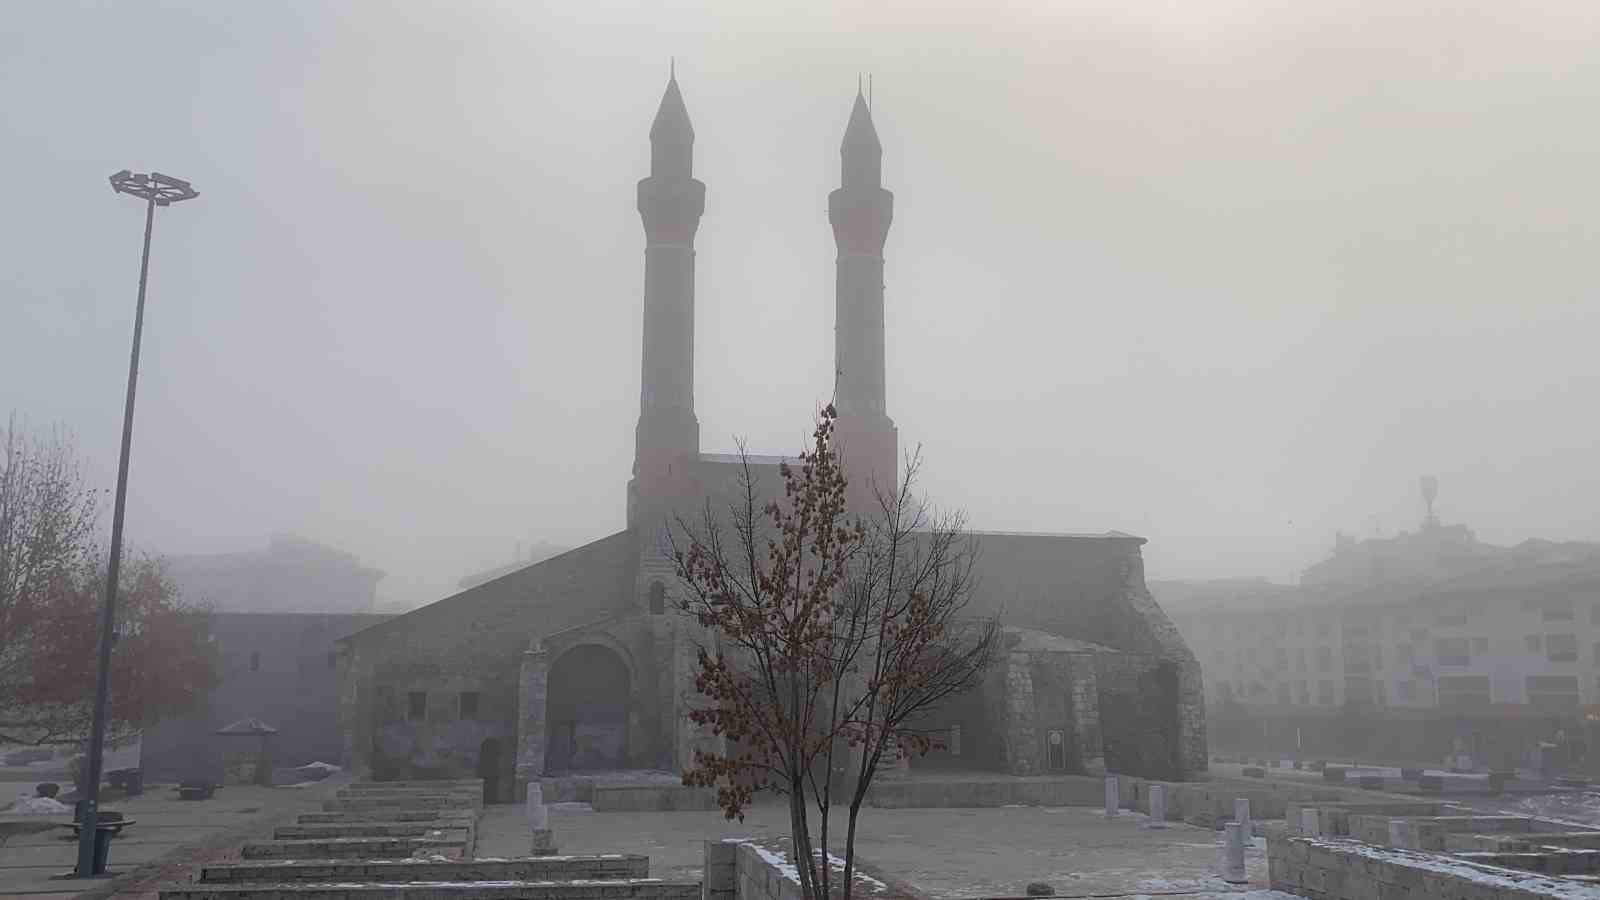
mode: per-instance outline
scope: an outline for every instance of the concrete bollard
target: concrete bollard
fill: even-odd
[[[1321,837],[1320,814],[1319,810],[1313,808],[1301,809],[1300,835],[1310,837]]]
[[[1114,817],[1119,814],[1120,804],[1118,777],[1114,775],[1105,777],[1105,816]]]
[[[1149,787],[1149,818],[1148,827],[1153,828],[1165,828],[1167,815],[1166,792],[1166,785],[1155,784]]]
[[[1405,849],[1414,849],[1407,846],[1410,842],[1406,835],[1406,822],[1402,819],[1391,819],[1388,824],[1388,842],[1390,847]]]
[[[1248,798],[1235,798],[1234,803],[1234,821],[1241,825],[1246,835],[1253,835],[1253,828],[1250,812],[1250,803]]]
[[[534,828],[532,832],[532,838],[530,846],[530,855],[536,857],[557,855],[558,851],[555,844],[552,831],[547,828]]]
[[[1222,878],[1228,883],[1239,884],[1248,882],[1245,867],[1245,832],[1242,823],[1230,822],[1225,825],[1224,857]]]
[[[548,811],[542,800],[542,786],[537,783],[530,783],[527,787],[526,804],[525,808],[526,816],[531,827],[536,830],[548,828]]]

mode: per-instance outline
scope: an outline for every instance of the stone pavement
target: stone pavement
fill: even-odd
[[[1235,891],[1214,873],[1222,847],[1217,832],[1176,823],[1159,830],[1146,829],[1147,817],[1128,811],[1110,820],[1098,809],[1086,807],[1004,807],[965,809],[865,809],[861,814],[857,853],[878,873],[929,896],[944,898],[1022,896],[1029,881],[1047,881],[1061,897]],[[744,823],[726,821],[718,811],[594,813],[584,804],[554,804],[550,809],[551,827],[562,853],[632,852],[649,855],[651,876],[667,879],[701,878],[703,841],[731,837],[777,838],[788,835],[787,806],[767,800],[748,812]],[[528,827],[519,806],[490,806],[480,822],[477,845],[481,857],[524,855]],[[1247,853],[1248,888],[1266,888],[1266,854],[1259,841]],[[830,852],[842,856],[845,817],[840,813],[830,829]]]
[[[323,800],[349,779],[337,774],[325,782],[304,788],[233,786],[221,787],[210,801],[180,802],[170,785],[150,785],[142,796],[104,803],[104,808],[121,812],[137,822],[112,843],[108,868],[122,877],[110,880],[78,881],[51,880],[50,876],[72,870],[77,847],[66,828],[10,838],[0,848],[0,897],[33,900],[62,900],[66,898],[155,897],[154,885],[183,876],[195,862],[228,854],[247,838],[269,835],[276,825],[290,821],[298,811],[319,808]],[[26,819],[71,822],[70,814],[58,817],[30,816]],[[14,818],[0,812],[0,820],[9,821]]]

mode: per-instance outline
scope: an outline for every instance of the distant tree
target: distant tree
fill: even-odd
[[[718,788],[718,801],[728,818],[740,818],[758,790],[788,796],[793,850],[804,896],[810,900],[834,896],[829,851],[829,812],[835,805],[834,774],[848,765],[850,776],[844,869],[838,893],[851,897],[858,815],[879,766],[903,754],[925,753],[938,742],[911,725],[946,698],[975,687],[996,658],[998,621],[966,618],[974,550],[959,515],[931,517],[912,494],[918,463],[913,458],[893,494],[880,493],[872,521],[852,520],[845,510],[846,478],[833,445],[834,411],[830,405],[816,422],[812,446],[795,464],[781,463],[782,498],[763,501],[748,456],[744,461],[741,493],[724,524],[709,505],[697,526],[679,520],[672,532],[673,559],[683,588],[677,604],[713,637],[697,654],[696,689],[709,701],[689,717],[731,743],[724,753],[697,751],[684,783]],[[818,841],[812,842],[808,813],[813,806],[820,819]]]
[[[107,560],[96,543],[97,495],[85,482],[70,441],[58,432],[43,438],[22,434],[13,417],[0,441],[0,648],[0,743],[38,744],[88,741]],[[186,710],[216,680],[207,609],[184,604],[155,559],[139,558],[124,564],[120,579],[108,714],[113,743],[164,715]]]

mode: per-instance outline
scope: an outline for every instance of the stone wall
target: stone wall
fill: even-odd
[[[512,799],[514,766],[519,752],[518,717],[523,655],[533,639],[607,615],[631,592],[637,551],[631,532],[620,533],[519,570],[345,638],[339,642],[340,724],[345,736],[344,763],[383,778],[476,776],[483,740],[498,740],[497,793],[501,799]],[[460,715],[421,722],[405,722],[407,693],[426,692],[430,712],[437,704],[442,713],[463,691],[478,694],[479,716],[463,725]],[[391,698],[400,709],[380,710],[379,695]]]
[[[1600,898],[1600,887],[1576,881],[1470,862],[1462,859],[1402,850],[1373,847],[1355,841],[1294,836],[1268,835],[1268,865],[1271,888],[1315,900],[1511,900]]]
[[[802,895],[799,876],[787,854],[750,840],[705,841],[705,861],[702,900],[800,900]],[[859,862],[854,875],[854,896],[878,898],[882,900],[903,900],[907,892],[899,885],[892,886],[860,871]],[[834,857],[834,879],[842,878],[842,861]]]

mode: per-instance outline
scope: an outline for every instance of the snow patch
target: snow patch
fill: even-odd
[[[74,811],[72,807],[51,798],[32,795],[24,795],[5,811],[9,813],[25,815],[49,815],[70,814]]]

